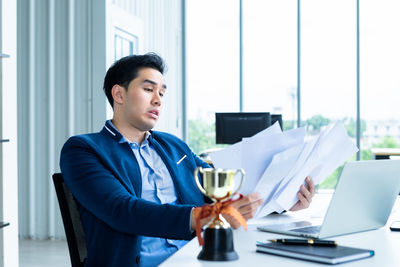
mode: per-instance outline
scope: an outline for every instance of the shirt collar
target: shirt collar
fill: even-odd
[[[117,129],[114,125],[111,120],[107,120],[105,126],[104,126],[107,131],[111,134],[117,138],[119,138],[118,142],[121,143],[125,143],[125,142],[129,144],[136,144],[140,145],[136,142],[132,142],[125,138]],[[151,133],[148,131],[145,132],[145,137],[143,141],[141,146],[147,145],[148,143],[148,138],[150,137]]]

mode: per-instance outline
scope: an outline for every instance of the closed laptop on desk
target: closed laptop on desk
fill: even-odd
[[[313,225],[313,223],[304,221],[287,224],[276,224],[261,226],[257,228],[262,231],[317,238],[322,238],[376,229],[385,225],[390,214],[396,198],[400,191],[400,161],[396,160],[373,160],[369,161],[358,161],[346,163],[340,176],[335,192],[333,196],[322,225]]]

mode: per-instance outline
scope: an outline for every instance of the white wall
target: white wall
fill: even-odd
[[[155,52],[161,56],[165,61],[167,65],[167,70],[165,77],[167,88],[167,92],[164,101],[164,109],[159,121],[155,129],[169,132],[182,138],[182,40],[182,16],[181,11],[182,0],[109,0],[109,6],[115,5],[136,18],[135,23],[140,25],[143,29],[138,29],[139,34],[142,39],[139,43],[139,53]],[[113,63],[113,58],[110,54],[109,62]],[[114,48],[110,45],[109,52]],[[111,25],[107,24],[108,28]]]

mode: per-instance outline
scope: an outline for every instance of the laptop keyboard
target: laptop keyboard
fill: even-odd
[[[320,232],[321,225],[320,227],[320,225],[318,226],[313,226],[301,228],[293,229],[289,231],[304,233],[312,234],[316,234]]]

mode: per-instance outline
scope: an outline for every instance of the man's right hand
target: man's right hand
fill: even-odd
[[[258,193],[252,193],[239,199],[233,201],[231,205],[238,210],[241,215],[247,220],[253,218],[258,208],[263,202]],[[233,217],[229,215],[222,215],[234,229],[240,228],[240,223]],[[200,220],[200,225],[202,227],[209,223],[215,216],[210,216]],[[193,232],[196,228],[196,222],[194,214],[194,209],[192,209],[191,220],[191,228]]]
[[[252,193],[250,194],[245,196],[239,199],[235,200],[232,204],[233,207],[237,209],[240,213],[246,220],[246,221],[254,217],[255,214],[260,205],[263,203],[263,199],[261,199],[258,193]],[[223,216],[229,223],[232,227],[232,228],[236,229],[240,227],[240,225],[238,221],[231,216],[229,215],[223,215]]]

